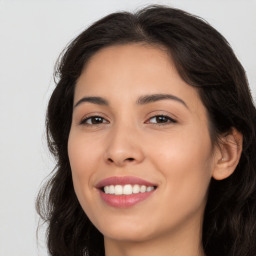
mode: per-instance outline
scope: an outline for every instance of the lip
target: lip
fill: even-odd
[[[105,194],[102,190],[103,186],[115,185],[123,185],[128,184],[135,185],[135,184],[148,186],[152,186],[156,187],[157,185],[150,182],[137,177],[130,176],[126,176],[122,177],[114,176],[115,177],[111,177],[101,180],[96,186],[97,190],[98,189],[101,199],[110,206],[118,208],[126,208],[131,207],[143,201],[152,195],[155,191],[156,190],[153,190],[149,192],[140,193],[128,195],[121,195]]]

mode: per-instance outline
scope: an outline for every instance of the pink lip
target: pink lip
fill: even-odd
[[[132,206],[146,199],[155,192],[155,190],[149,191],[151,192],[140,193],[128,195],[121,195],[105,194],[103,191],[99,190],[101,198],[102,198],[104,202],[113,207],[122,208],[127,208]]]
[[[114,176],[116,177],[110,177],[103,180],[99,182],[96,186],[99,190],[100,195],[104,202],[113,207],[122,208],[127,208],[132,206],[146,199],[156,191],[154,190],[153,190],[149,192],[140,193],[128,195],[120,195],[106,194],[101,190],[104,186],[113,185],[123,185],[127,184],[136,185],[134,184],[149,186],[155,186],[157,185],[147,181],[146,181],[137,177],[128,176],[120,177]]]

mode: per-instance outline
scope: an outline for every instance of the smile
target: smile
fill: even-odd
[[[104,202],[113,207],[124,208],[130,207],[144,200],[154,193],[157,187],[157,185],[136,177],[127,176],[123,177],[111,177],[103,180],[98,183],[96,187],[99,189],[100,195]]]
[[[108,194],[121,195],[129,195],[133,194],[149,192],[155,189],[155,187],[153,186],[149,186],[134,184],[136,185],[127,184],[125,185],[115,185],[105,186],[103,189],[104,193]]]

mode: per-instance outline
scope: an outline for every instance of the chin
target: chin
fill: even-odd
[[[148,234],[145,234],[145,230],[144,232],[137,231],[133,232],[127,232],[127,230],[125,231],[120,231],[118,232],[112,231],[104,233],[103,234],[104,238],[108,238],[112,240],[123,242],[141,242],[149,240],[153,238],[153,236]]]
[[[124,223],[114,223],[116,224],[110,226],[106,226],[98,228],[105,238],[109,238],[110,239],[120,241],[135,242],[139,242],[149,240],[153,237],[153,232],[152,227],[149,226],[151,225],[136,225],[136,223],[130,224],[126,223],[122,222]]]

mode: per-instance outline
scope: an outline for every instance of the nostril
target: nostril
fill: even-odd
[[[107,162],[110,164],[114,163],[118,165],[122,165],[126,163],[131,163],[135,161],[135,158],[131,157],[127,158],[120,158],[122,159],[116,158],[107,158]]]
[[[126,160],[130,162],[136,160],[133,158],[127,158]]]

